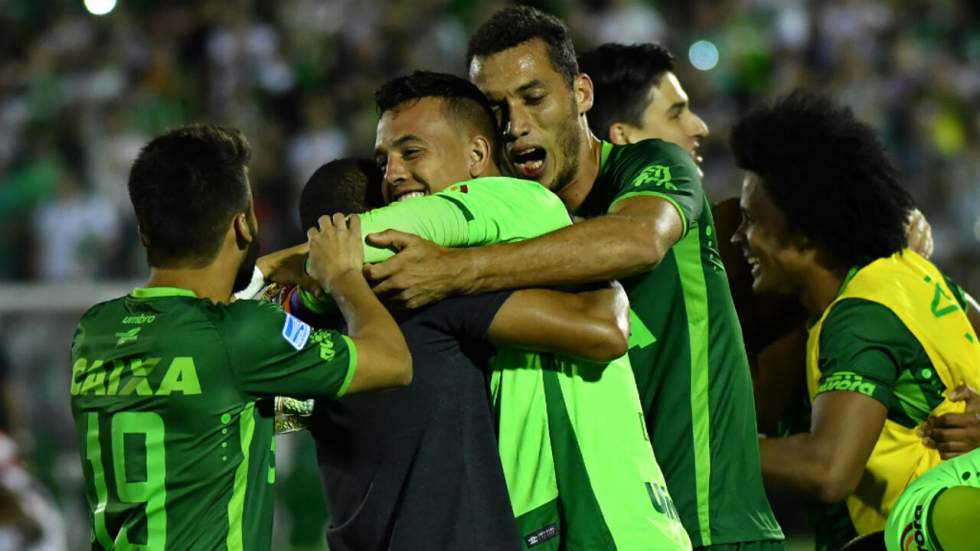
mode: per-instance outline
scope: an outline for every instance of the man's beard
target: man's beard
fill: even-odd
[[[559,130],[558,142],[565,164],[560,169],[556,176],[554,183],[551,187],[551,191],[557,193],[569,184],[576,177],[579,166],[579,154],[581,143],[581,137],[578,126],[577,108],[573,98],[571,105],[571,112]]]
[[[259,240],[255,225],[249,222],[249,226],[253,237],[252,241],[249,243],[246,255],[237,272],[233,285],[232,291],[234,294],[247,288],[251,281],[254,270],[259,254],[260,249]]]

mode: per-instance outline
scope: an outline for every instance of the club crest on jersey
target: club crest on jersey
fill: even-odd
[[[311,333],[311,328],[309,325],[292,315],[287,313],[282,332],[282,337],[292,346],[298,351],[303,349]]]
[[[632,186],[636,187],[652,183],[658,187],[661,187],[667,190],[676,190],[677,188],[672,182],[672,175],[669,167],[664,165],[653,165],[645,168],[633,181]]]
[[[127,343],[136,341],[142,328],[143,327],[137,327],[130,330],[122,332],[118,332],[114,335],[117,337],[117,341],[116,345],[117,347]]]

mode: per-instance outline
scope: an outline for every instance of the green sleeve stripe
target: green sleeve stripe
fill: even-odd
[[[599,171],[601,173],[606,164],[609,155],[613,147],[613,144],[604,140],[602,140],[600,155]]]
[[[450,202],[458,208],[462,213],[464,217],[467,222],[474,220],[474,217],[472,213],[462,202],[455,198],[448,195],[438,194],[434,197],[439,197],[446,200]]]
[[[355,344],[352,339],[345,335],[341,335],[348,348],[348,363],[346,375],[336,396],[338,398],[344,396],[348,391],[357,367],[357,350]]]
[[[610,211],[612,206],[625,199],[642,196],[649,197],[655,197],[663,199],[670,203],[677,211],[682,223],[682,234],[680,238],[683,239],[687,234],[689,230],[687,217],[684,211],[676,200],[670,195],[654,191],[636,191],[617,196],[610,206]]]
[[[933,517],[933,511],[940,497],[948,488],[944,487],[935,494],[929,504],[925,515],[928,533],[932,544],[936,551],[943,551],[943,549],[934,528]]]
[[[250,448],[255,429],[254,412],[255,402],[248,402],[240,414],[239,425],[242,459],[235,473],[233,492],[228,504],[228,530],[226,540],[227,551],[244,551],[243,539],[244,533],[243,521],[245,500],[247,491]]]
[[[707,291],[701,259],[699,228],[693,228],[690,236],[681,239],[673,248],[676,258],[688,324],[688,333],[691,356],[690,374],[691,378],[691,388],[690,392],[694,453],[696,501],[701,544],[708,547],[712,544],[710,523],[711,437],[710,433],[708,333],[709,321]]]
[[[113,539],[109,535],[106,528],[105,517],[108,498],[108,494],[105,482],[105,471],[102,464],[101,455],[101,446],[99,436],[99,430],[98,413],[90,413],[86,415],[87,425],[85,449],[87,457],[93,470],[93,484],[95,491],[96,503],[93,512],[93,526],[96,540],[106,549],[111,549],[114,545]]]

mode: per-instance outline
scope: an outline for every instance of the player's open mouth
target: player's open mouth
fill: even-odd
[[[405,201],[414,198],[419,197],[423,197],[429,194],[424,191],[411,191],[398,195],[395,201],[400,202]]]
[[[703,158],[698,152],[700,145],[698,142],[695,142],[690,152],[691,155],[696,164],[700,167],[703,163]]]
[[[523,178],[531,180],[537,180],[543,176],[547,154],[546,150],[542,148],[534,146],[517,150],[512,150],[510,157],[512,163],[518,174]]]
[[[746,261],[749,265],[751,269],[751,273],[754,278],[756,278],[759,276],[760,268],[760,262],[758,258],[754,256],[747,250],[743,250],[743,255]]]

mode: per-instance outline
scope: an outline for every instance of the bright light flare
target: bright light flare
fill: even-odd
[[[719,59],[719,50],[715,44],[706,40],[700,40],[691,45],[688,53],[691,64],[697,69],[703,71],[709,71],[717,66]]]
[[[116,6],[116,0],[84,0],[84,4],[87,11],[92,15],[101,16],[110,13]]]

